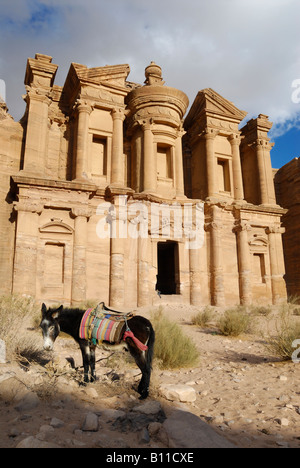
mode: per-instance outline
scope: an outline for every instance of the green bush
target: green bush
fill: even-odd
[[[159,361],[159,366],[163,369],[173,369],[185,367],[191,367],[195,366],[199,358],[199,353],[193,341],[185,335],[179,325],[165,317],[162,312],[162,310],[160,310],[154,314],[152,321],[156,336],[155,349],[154,358]]]

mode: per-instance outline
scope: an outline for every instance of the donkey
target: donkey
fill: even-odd
[[[48,351],[52,350],[54,343],[60,332],[63,332],[73,337],[80,347],[82,355],[84,371],[84,382],[89,383],[89,368],[91,375],[90,382],[96,381],[95,366],[95,352],[96,346],[88,340],[81,339],[79,333],[80,325],[86,310],[66,308],[62,306],[58,308],[47,308],[44,303],[41,310],[42,312],[42,319],[40,325],[43,334],[44,342],[44,349]],[[124,345],[133,357],[142,374],[138,389],[140,395],[140,399],[147,399],[149,392],[150,380],[155,338],[155,333],[150,321],[141,316],[133,316],[130,320],[130,336],[128,336],[128,327],[125,322],[120,335],[123,342],[124,340]],[[145,350],[141,350],[136,343],[138,341],[144,345]],[[114,345],[107,346],[111,348],[118,345],[118,342]],[[102,346],[105,346],[105,341]]]

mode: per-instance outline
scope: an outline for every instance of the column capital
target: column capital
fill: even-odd
[[[219,131],[220,130],[209,127],[207,127],[198,135],[202,138],[206,140],[211,139],[211,140],[215,139],[215,138],[219,133]]]
[[[77,99],[75,103],[75,108],[79,113],[84,112],[89,114],[93,111],[94,107],[93,105],[86,100],[82,99]]]
[[[267,139],[258,138],[248,145],[251,147],[255,149],[265,149],[270,151],[273,148],[274,144],[275,143],[270,143],[270,141],[271,140]]]
[[[220,232],[222,229],[223,225],[221,221],[212,221],[214,222],[206,223],[204,227],[206,232],[211,230],[216,232]]]
[[[80,207],[80,206],[78,207],[74,207],[71,209],[71,213],[74,218],[81,217],[83,217],[89,219],[92,215],[92,210],[89,208],[84,206]]]
[[[137,122],[142,128],[143,131],[149,130],[152,131],[153,119],[151,118],[147,119],[138,120]]]
[[[49,92],[46,90],[29,86],[26,86],[27,94],[23,96],[24,101],[28,104],[32,101],[38,102],[46,104],[50,107],[51,102],[52,102],[49,96]]]
[[[125,110],[122,108],[114,108],[111,113],[112,113],[113,120],[120,120],[124,121],[125,119]]]
[[[266,233],[269,234],[283,234],[287,231],[286,230],[285,228],[278,225],[272,225],[266,228]]]
[[[250,232],[252,230],[252,226],[246,221],[238,221],[237,223],[236,221],[234,228],[233,227],[234,232],[240,232],[245,231]]]
[[[240,133],[235,133],[231,134],[228,138],[228,139],[233,147],[233,145],[237,145],[239,146],[241,142],[241,138]]]
[[[22,211],[27,212],[36,213],[39,215],[41,214],[44,208],[44,206],[42,203],[36,202],[29,200],[24,200],[26,199],[14,202],[13,201],[13,206],[15,211],[17,211],[21,212]]]
[[[178,138],[181,138],[187,133],[181,126],[177,131],[176,133]]]

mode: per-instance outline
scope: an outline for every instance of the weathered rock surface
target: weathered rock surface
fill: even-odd
[[[187,411],[178,409],[171,413],[170,417],[165,420],[163,427],[167,434],[169,439],[169,447],[176,448],[234,448],[235,446],[227,440],[221,436],[212,428],[195,415]]]

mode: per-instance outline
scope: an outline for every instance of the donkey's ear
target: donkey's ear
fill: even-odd
[[[62,304],[59,308],[52,312],[52,317],[53,319],[57,319],[59,316],[63,309],[63,305]]]
[[[44,317],[45,314],[46,316],[47,310],[47,308],[45,304],[43,302],[41,310]]]

